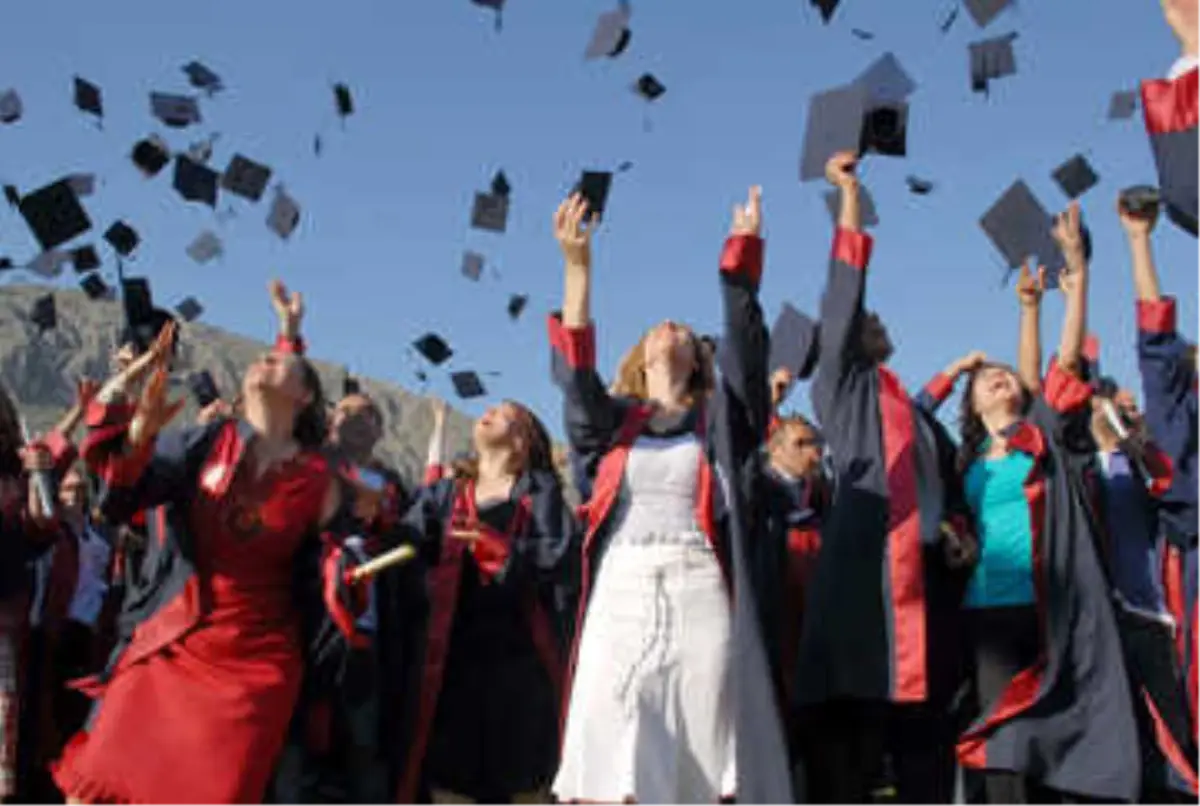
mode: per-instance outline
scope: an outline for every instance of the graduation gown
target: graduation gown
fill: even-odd
[[[724,313],[724,328],[717,355],[718,382],[712,398],[694,410],[693,422],[704,446],[698,468],[696,521],[709,540],[734,597],[733,620],[737,796],[741,802],[781,803],[792,799],[785,740],[759,621],[751,567],[752,505],[746,470],[765,433],[770,413],[767,373],[767,334],[757,296],[762,269],[763,241],[755,236],[734,236],[726,241],[720,261],[720,284]],[[556,314],[548,322],[553,378],[564,394],[564,422],[571,447],[591,479],[592,495],[582,510],[586,518],[577,637],[586,618],[588,599],[615,525],[613,513],[624,483],[625,464],[633,444],[651,419],[651,408],[639,401],[611,396],[595,368],[595,327],[566,328]]]
[[[1006,436],[1010,449],[1028,454],[1035,462],[1024,487],[1030,510],[1033,542],[1033,569],[1041,648],[1037,662],[1018,673],[997,700],[963,733],[958,746],[959,763],[970,769],[1016,772],[1056,790],[1102,799],[1136,800],[1141,789],[1141,764],[1134,701],[1122,649],[1122,639],[1113,605],[1084,474],[1093,457],[1090,444],[1075,448],[1070,436],[1085,432],[1091,387],[1053,362],[1040,397],[1035,398],[1027,415]]]
[[[1175,78],[1143,81],[1141,88],[1142,109],[1158,173],[1160,190],[1169,217],[1181,228],[1193,235],[1197,236],[1197,122],[1200,103],[1197,98],[1200,85],[1197,68],[1192,69]]]

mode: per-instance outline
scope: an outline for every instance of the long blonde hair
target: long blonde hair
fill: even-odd
[[[644,333],[639,340],[619,361],[616,377],[610,389],[614,395],[642,400],[648,400],[645,351],[646,343],[652,332],[653,328]],[[693,349],[696,363],[687,383],[685,403],[693,405],[706,399],[713,389],[715,384],[712,351],[689,327],[688,332]]]

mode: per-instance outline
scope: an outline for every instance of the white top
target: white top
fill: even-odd
[[[706,538],[696,523],[695,506],[699,465],[702,447],[695,435],[689,433],[673,437],[640,436],[632,445],[625,471],[624,486],[618,503],[619,509],[611,545],[706,545]]]

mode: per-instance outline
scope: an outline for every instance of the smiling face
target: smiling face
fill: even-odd
[[[1020,412],[1024,397],[1024,390],[1016,372],[1002,365],[986,364],[972,375],[969,384],[968,393],[973,411],[980,416],[995,412]]]

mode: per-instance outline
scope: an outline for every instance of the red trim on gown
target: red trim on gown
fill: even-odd
[[[61,790],[85,802],[166,803],[261,803],[297,700],[303,669],[299,616],[293,602],[293,558],[305,539],[311,539],[331,477],[323,460],[315,456],[303,456],[266,474],[257,484],[244,478],[241,465],[229,492],[220,499],[200,488],[188,524],[196,544],[200,597],[207,614],[197,628],[163,651],[116,671],[104,691],[90,729],[73,736],[53,772]]]

